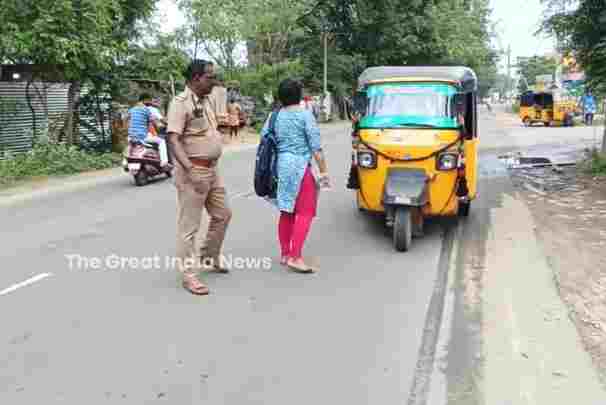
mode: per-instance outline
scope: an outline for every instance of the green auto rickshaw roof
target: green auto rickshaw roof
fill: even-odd
[[[376,83],[397,82],[447,82],[456,86],[462,92],[477,91],[477,77],[475,73],[472,69],[462,66],[451,67],[449,66],[378,66],[366,69],[360,76],[358,80],[358,89],[361,90],[370,84]]]

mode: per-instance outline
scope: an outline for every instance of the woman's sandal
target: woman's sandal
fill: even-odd
[[[184,288],[193,294],[198,295],[209,295],[209,288],[199,281],[196,276],[185,276],[182,284]]]
[[[314,269],[311,267],[306,265],[302,266],[299,265],[294,263],[289,259],[287,262],[287,266],[291,269],[296,272],[303,273],[313,273]]]

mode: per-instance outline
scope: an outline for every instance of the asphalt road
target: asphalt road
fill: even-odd
[[[165,260],[175,252],[175,188],[165,179],[142,188],[134,187],[128,175],[80,192],[52,195],[0,209],[0,317],[2,321],[0,345],[0,404],[201,404],[421,404],[431,396],[431,404],[444,403],[433,394],[441,378],[430,379],[436,372],[435,357],[443,342],[449,344],[451,374],[468,372],[470,337],[456,328],[467,321],[445,297],[460,290],[447,289],[450,253],[459,238],[478,239],[478,234],[460,231],[456,223],[430,223],[424,238],[414,240],[411,252],[396,253],[382,223],[355,210],[353,193],[345,188],[350,158],[349,126],[332,126],[323,133],[334,189],[321,195],[319,212],[304,253],[321,267],[318,275],[296,275],[280,267],[276,230],[277,212],[252,194],[253,149],[226,155],[220,166],[230,193],[234,215],[225,244],[225,257],[250,262],[228,275],[205,275],[212,292],[209,297],[194,297],[178,287],[176,271]],[[481,160],[482,182],[493,185],[482,194],[478,206],[489,206],[494,198],[494,177],[503,171],[492,154]],[[501,146],[503,130],[493,115],[483,112],[481,125],[483,137]],[[481,210],[472,211],[472,221],[482,222]],[[438,332],[453,324],[454,332],[439,336]]]

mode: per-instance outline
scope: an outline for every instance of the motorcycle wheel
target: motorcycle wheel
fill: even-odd
[[[139,187],[146,185],[148,182],[148,178],[146,173],[144,172],[146,171],[141,170],[134,175],[134,179],[136,186],[140,186]]]

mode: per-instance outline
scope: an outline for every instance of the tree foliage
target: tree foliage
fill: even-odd
[[[128,41],[137,35],[137,22],[144,18],[149,17],[153,11],[156,0],[4,0],[0,13],[0,61],[5,61],[46,66],[46,72],[53,70],[53,79],[59,77],[70,84],[68,95],[68,112],[65,125],[66,139],[71,142],[76,142],[72,135],[77,124],[73,114],[78,110],[80,89],[83,84],[92,83],[96,88],[104,87],[106,78],[119,72],[120,61],[124,60],[128,50]]]
[[[534,56],[529,58],[520,58],[518,61],[518,72],[520,76],[524,78],[524,80],[520,80],[520,86],[518,90],[521,92],[527,90],[529,86],[534,86],[536,83],[536,77],[542,75],[553,75],[556,69],[558,64],[557,60],[552,57],[540,56]]]
[[[127,40],[137,33],[135,23],[138,19],[151,15],[156,0],[4,0],[0,12],[0,21],[6,22],[0,25],[0,59],[16,63],[26,63],[55,66],[59,67],[68,81],[85,79],[93,75],[108,71],[127,49]]]
[[[496,66],[497,54],[490,46],[490,35],[488,0],[377,0],[372,2],[352,0],[328,0],[319,2],[300,18],[309,42],[306,47],[302,47],[304,55],[315,55],[309,59],[315,76],[321,78],[321,69],[318,63],[318,43],[324,31],[333,34],[330,53],[331,63],[343,61],[348,68],[335,68],[330,72],[331,90],[342,87],[348,82],[349,87],[365,67],[381,65],[465,65],[474,69],[479,77],[481,94],[485,94],[493,85],[496,78]]]
[[[133,44],[129,50],[129,57],[122,69],[122,76],[129,78],[135,78],[159,81],[184,81],[183,73],[189,62],[189,56],[179,45],[177,38],[175,34],[167,34],[157,33],[153,38],[152,43],[146,43],[141,45]]]
[[[597,92],[606,93],[606,3],[602,0],[581,0],[574,2],[563,0],[552,0],[546,3],[546,17],[542,26],[543,31],[552,35],[558,40],[559,50],[565,53],[572,53],[587,75],[589,85],[593,87]]]
[[[304,73],[304,68],[301,62],[297,60],[285,61],[271,65],[265,64],[261,64],[251,68],[242,68],[227,73],[225,77],[227,81],[236,81],[240,83],[240,89],[241,93],[250,96],[263,103],[267,97],[275,97],[277,89],[278,83],[287,78],[296,77],[302,77]]]
[[[192,58],[198,58],[203,53],[208,54],[218,65],[227,70],[233,70],[240,60],[236,54],[238,43],[244,39],[242,30],[244,18],[241,12],[241,2],[234,0],[179,0],[179,9],[186,15],[187,23],[180,33],[192,43]]]

